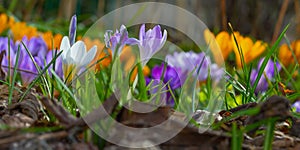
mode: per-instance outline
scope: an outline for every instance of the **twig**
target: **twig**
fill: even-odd
[[[55,101],[50,99],[51,98],[43,97],[41,100],[41,101],[46,108],[48,110],[58,119],[62,126],[68,129],[79,127],[84,127],[86,126],[86,122],[91,123],[92,123],[100,119],[102,119],[106,117],[107,115],[112,113],[117,103],[117,101],[114,95],[112,93],[112,96],[107,99],[103,104],[96,109],[91,112],[84,117],[82,118],[76,118],[74,117],[59,104]]]
[[[44,98],[41,98],[41,101],[46,108],[48,110],[57,118],[62,125],[62,126],[66,127],[75,122],[76,120],[76,118],[74,117],[68,112],[60,105],[55,101],[52,99],[46,97],[42,97]]]
[[[281,7],[278,19],[276,23],[276,24],[273,35],[272,40],[272,44],[275,42],[278,37],[283,21],[288,5],[289,4],[289,0],[284,0]]]
[[[74,121],[74,124],[70,124],[67,128],[69,129],[77,126],[78,127],[86,126],[87,123],[91,124],[95,122],[100,119],[106,118],[107,116],[107,114],[111,114],[114,110],[116,106],[118,101],[117,100],[113,93],[112,96],[111,96],[104,102],[102,106],[100,106],[96,109],[91,112],[84,117],[82,118],[77,119],[75,123]]]
[[[0,139],[0,145],[8,144],[14,142],[22,140],[27,139],[35,138],[37,135],[32,133],[25,133],[27,134],[23,134],[14,136],[7,137],[9,138]]]

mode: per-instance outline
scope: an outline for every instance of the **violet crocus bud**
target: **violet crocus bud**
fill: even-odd
[[[69,30],[69,34],[70,44],[71,46],[75,43],[76,33],[77,19],[76,14],[72,16],[70,23]]]

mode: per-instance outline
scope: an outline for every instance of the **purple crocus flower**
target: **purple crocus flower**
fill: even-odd
[[[76,34],[77,19],[76,14],[72,16],[70,23],[69,30],[69,35],[70,43],[71,47],[75,42]]]
[[[293,107],[297,108],[296,109],[296,112],[300,113],[300,101],[299,100],[295,102],[292,106]]]
[[[62,62],[61,56],[58,56],[56,60],[55,61],[55,66],[54,70],[56,73],[60,78],[63,78]],[[49,64],[52,60],[53,59],[55,54],[55,50],[52,50],[48,52],[46,56],[46,64]],[[50,69],[53,69],[53,65],[51,65],[48,70],[49,70],[49,74],[51,75]],[[60,52],[56,52],[57,54]]]
[[[156,66],[152,68],[151,78],[152,77],[154,79],[161,79],[161,76],[163,80],[164,83],[169,83],[171,89],[176,89],[182,86],[180,80],[179,75],[176,70],[176,69],[171,66],[167,65],[166,68],[164,64],[159,65],[161,66]],[[163,73],[164,72],[163,78],[162,75]]]
[[[44,40],[40,37],[33,37],[29,39],[25,36],[22,39],[22,41],[33,57],[37,56],[41,58],[45,58],[47,51],[48,51],[47,46]],[[25,48],[21,42],[21,41],[17,41],[16,44],[18,47],[20,44],[20,48],[24,53],[28,53],[27,52],[25,49]]]
[[[167,37],[167,32],[165,29],[163,34],[162,35],[161,28],[159,25],[156,25],[153,29],[149,29],[146,33],[145,28],[145,24],[143,24],[140,29],[139,34],[139,44],[138,44],[140,51],[140,57],[143,62],[144,59],[148,59],[150,58],[157,52],[162,48],[166,41]],[[144,63],[143,65],[145,65]]]
[[[23,52],[23,55],[19,65],[19,70],[21,77],[23,85],[29,85],[34,79],[38,74],[38,71],[36,67],[28,54],[24,54]],[[37,56],[35,58],[34,56],[34,60],[37,64],[39,68],[42,64],[42,59]]]
[[[113,35],[113,31],[108,29],[104,35],[106,47],[111,49],[112,50],[112,54],[114,54],[116,50],[117,46],[118,46],[118,54],[119,54],[125,45],[134,45],[138,44],[138,40],[134,38],[129,38],[128,36],[128,32],[125,26],[123,25],[121,25],[120,30],[116,30],[116,31]]]
[[[161,64],[161,65],[158,66],[158,65],[152,68],[151,77],[152,78],[146,78],[146,84],[148,85],[151,81],[152,80],[154,81],[151,86],[154,87],[158,86],[161,83],[156,81],[160,81],[160,79],[163,79],[162,84],[165,87],[162,89],[166,89],[168,91],[166,94],[166,99],[165,103],[168,105],[174,106],[174,100],[171,95],[170,91],[172,90],[174,93],[174,90],[180,88],[181,86],[179,75],[176,71],[176,69],[169,65],[165,66],[165,64]],[[164,95],[160,98],[164,98],[165,97]],[[170,86],[165,86],[167,84]],[[150,90],[150,93],[153,93],[153,91],[151,92]],[[164,75],[163,73],[164,71]]]
[[[167,63],[175,68],[178,73],[179,71],[181,81],[184,82],[187,77],[190,73],[193,73],[193,76],[197,78],[199,81],[203,81],[207,79],[208,75],[208,69],[210,68],[211,73],[210,73],[213,80],[217,82],[221,79],[224,73],[222,69],[219,68],[217,64],[215,64],[211,63],[210,59],[206,56],[204,52],[198,53],[192,52],[194,51],[190,51],[188,52],[176,52],[172,55],[167,55],[166,58]]]
[[[281,67],[279,63],[277,61],[276,64],[271,60],[268,60],[267,64],[264,70],[264,73],[259,80],[258,84],[255,90],[255,92],[256,94],[264,92],[268,89],[268,84],[266,77],[267,77],[269,81],[270,79],[271,81],[274,77],[276,72],[275,71],[274,65],[276,65],[276,66],[278,73],[281,69]],[[257,77],[259,71],[264,60],[264,58],[263,58],[259,61],[257,69],[253,69],[250,76],[251,84],[253,85]],[[265,78],[265,74],[266,76]]]

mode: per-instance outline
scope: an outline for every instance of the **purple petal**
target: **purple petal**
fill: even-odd
[[[73,15],[71,19],[70,25],[69,28],[69,33],[70,43],[71,47],[75,42],[76,34],[77,19],[76,15]]]

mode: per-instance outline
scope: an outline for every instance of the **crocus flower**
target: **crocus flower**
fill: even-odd
[[[279,52],[279,58],[282,63],[286,66],[293,64],[295,64],[295,59],[292,53],[292,50],[295,55],[297,60],[298,60],[298,63],[300,63],[300,40],[296,40],[296,41],[291,42],[290,48],[292,49],[289,49],[289,46],[286,44],[284,44],[280,47]]]
[[[229,54],[232,52],[233,48],[233,47],[230,34],[228,32],[224,31],[223,31],[219,33],[218,33],[216,37],[216,40],[219,45],[222,52],[222,54],[225,61],[227,59]]]
[[[25,22],[17,22],[13,24],[10,29],[11,29],[12,34],[14,39],[16,40],[20,40],[25,36],[29,38],[29,39],[38,35],[37,29],[36,28],[31,26],[27,26]]]
[[[28,52],[21,52],[23,56],[19,55],[23,58],[20,58],[19,70],[21,77],[23,85],[25,85],[25,86],[30,84],[38,74],[38,71],[36,67],[30,57],[27,53]],[[42,59],[36,56],[35,58],[34,56],[34,60],[37,64],[39,68],[42,64]]]
[[[45,42],[44,41],[41,37],[34,37],[30,39],[26,39],[28,38],[25,35],[22,39],[22,43],[23,41],[24,45],[19,41],[17,41],[15,45],[20,46],[20,53],[19,62],[19,66],[18,66],[22,81],[23,85],[27,85],[32,82],[37,75],[38,73],[37,67],[42,68],[44,65],[43,61],[44,61],[47,51],[47,47]],[[34,62],[30,57],[30,56],[26,50],[27,47],[34,60]],[[36,63],[37,65],[36,67],[35,64],[33,64]],[[25,44],[26,48],[24,47]]]
[[[233,33],[236,37],[237,42],[243,55],[245,63],[248,64],[253,60],[262,54],[265,50],[267,46],[265,43],[259,40],[258,40],[255,42],[251,41],[253,40],[248,37],[245,37],[241,35],[237,32]],[[241,67],[242,65],[241,57],[237,46],[234,39],[233,34],[232,36],[233,48],[236,58],[237,63],[236,61],[238,67]]]
[[[171,66],[163,64],[159,65],[158,67],[158,65],[152,68],[151,76],[150,78],[146,78],[146,83],[147,85],[152,82],[150,81],[153,80],[151,87],[156,87],[160,84],[165,87],[162,89],[166,89],[168,92],[166,93],[166,97],[165,104],[173,106],[174,104],[174,100],[171,95],[170,91],[174,92],[174,90],[180,88],[181,86],[179,75],[176,71],[176,69]],[[150,89],[150,93],[153,93],[153,91],[154,90],[155,91],[159,89],[156,89],[158,88],[154,89],[151,91]],[[160,81],[161,80],[159,79],[163,79],[162,83],[156,81]],[[170,86],[165,86],[166,84]]]
[[[267,64],[264,70],[264,73],[259,80],[258,84],[255,90],[255,93],[260,93],[265,92],[268,88],[268,82],[266,81],[271,80],[272,82],[272,80],[275,76],[275,68],[273,67],[276,67],[278,72],[281,70],[281,67],[279,63],[277,61],[276,64],[272,60],[268,60]],[[264,58],[259,61],[259,63],[257,69],[253,69],[250,76],[251,84],[253,85],[257,77],[259,70],[261,67],[262,63],[264,60]],[[267,80],[266,78],[267,76]]]
[[[153,29],[149,29],[146,33],[145,28],[145,24],[143,24],[140,29],[139,34],[139,44],[138,44],[140,51],[140,56],[141,60],[148,59],[150,58],[157,52],[162,48],[166,41],[167,37],[167,32],[165,29],[162,35],[161,28],[159,25],[156,25]],[[144,61],[142,62],[144,63]],[[146,64],[142,64],[144,65]]]
[[[0,33],[1,33],[11,26],[14,22],[14,18],[6,15],[7,14],[3,13],[1,14],[0,15]]]
[[[121,25],[120,30],[116,30],[114,34],[111,34],[114,32],[111,30],[107,30],[105,34],[104,33],[105,43],[106,47],[111,49],[113,55],[115,52],[118,47],[117,54],[119,54],[125,45],[134,45],[138,43],[138,40],[134,38],[129,38],[128,36],[128,32],[125,26],[123,25]]]
[[[168,55],[166,56],[166,60],[169,65],[173,66],[180,75],[181,82],[184,82],[187,76],[191,73],[193,73],[193,76],[197,78],[199,81],[203,81],[207,79],[208,75],[208,69],[210,66],[211,73],[210,73],[213,80],[217,82],[221,79],[223,74],[224,74],[222,69],[217,66],[219,65],[211,63],[210,59],[202,52],[200,53],[196,53],[192,51],[188,51],[190,52],[179,52],[181,53],[176,52],[172,55]]]
[[[82,67],[86,67],[94,58],[97,50],[97,46],[93,46],[88,52],[84,43],[85,42],[79,41],[78,41],[74,44],[71,46],[70,47],[70,42],[68,37],[66,36],[64,36],[61,43],[60,49],[64,51],[62,53],[61,55],[62,59],[64,76],[67,81],[68,82],[72,80],[75,75]]]
[[[167,65],[166,68],[164,64],[159,65],[161,66],[156,66],[152,68],[151,78],[152,77],[154,79],[161,79],[161,76],[163,80],[164,83],[168,83],[169,81],[169,84],[172,89],[176,89],[180,87],[181,85],[179,76],[176,70],[176,69],[171,66]],[[165,72],[164,73],[163,77],[162,77],[163,72]]]
[[[219,33],[215,38],[214,34],[208,29],[205,29],[204,32],[204,38],[206,42],[211,50],[211,51],[215,58],[216,58],[220,57],[218,51],[220,50],[222,54],[223,59],[226,60],[228,56],[232,51],[233,45],[232,47],[231,38],[228,32],[223,31]],[[221,59],[216,59],[216,63],[221,64],[219,65],[223,64],[223,60]]]
[[[45,58],[46,54],[48,50],[47,46],[44,40],[40,37],[33,37],[29,39],[25,36],[22,38],[22,42],[23,42],[26,47],[30,52],[33,57],[37,56],[41,58]],[[16,44],[16,45],[20,45],[20,48],[22,52],[27,53],[25,48],[21,42],[21,41],[17,41]]]
[[[60,34],[55,34],[55,35],[50,31],[48,31],[44,33],[43,32],[42,36],[48,48],[48,50],[57,49],[59,48],[61,41],[63,36]]]
[[[292,106],[295,108],[296,108],[296,112],[300,113],[300,101],[299,100],[295,102]]]

